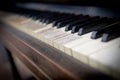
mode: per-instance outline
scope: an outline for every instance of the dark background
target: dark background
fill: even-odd
[[[119,0],[3,0],[1,1],[0,2],[0,7],[7,7],[12,5],[16,3],[17,2],[25,3],[26,2],[35,2],[40,3],[38,2],[43,3],[49,3],[60,4],[73,5],[81,5],[94,6],[106,7],[110,7],[113,8],[111,7],[119,8],[120,7],[119,4],[120,3]]]

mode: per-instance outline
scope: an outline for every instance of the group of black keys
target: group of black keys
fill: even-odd
[[[18,9],[13,9],[13,12],[18,14],[23,15],[26,17],[31,18],[34,20],[38,20],[43,23],[48,24],[52,23],[54,28],[55,27],[60,28],[65,27],[65,31],[71,31],[72,35],[74,33],[78,33],[79,36],[80,34],[80,36],[90,32],[92,32],[91,37],[93,39],[97,39],[101,37],[103,39],[100,41],[105,42],[107,42],[114,39],[119,37],[120,35],[120,18],[112,18],[96,16],[92,16],[79,14],[65,13],[61,12],[45,11],[40,10],[42,11],[28,9],[20,8],[16,8]]]

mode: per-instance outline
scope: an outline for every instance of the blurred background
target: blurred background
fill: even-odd
[[[73,5],[81,5],[94,6],[107,7],[112,7],[110,8],[115,7],[120,7],[118,3],[119,3],[119,0],[3,0],[1,1],[0,2],[0,6],[2,6],[6,7],[13,4],[17,2],[25,3],[26,2],[31,2],[44,3],[60,4]]]

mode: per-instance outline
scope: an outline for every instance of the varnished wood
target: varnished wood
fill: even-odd
[[[12,44],[10,42],[6,42],[7,44],[7,46],[6,47],[12,52],[14,56],[18,57],[28,68],[29,66],[29,68],[32,72],[35,77],[39,80],[39,79],[46,80],[51,80],[51,78],[49,77],[40,69],[30,60],[25,56],[23,52],[22,52],[18,49]],[[36,73],[37,71],[37,75]]]

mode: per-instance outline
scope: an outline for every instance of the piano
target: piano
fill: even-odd
[[[120,11],[118,5],[113,6],[109,1],[102,1],[98,0],[98,2],[93,0],[90,3],[86,0],[81,0],[81,4],[74,1],[64,1],[66,2],[59,1],[57,2],[52,0],[47,2],[40,0],[42,1],[21,2],[19,1],[9,6],[9,8],[1,8],[0,15],[0,42],[2,42],[4,46],[13,56],[13,57],[17,58],[31,70],[36,79],[41,80],[108,80],[119,80],[120,78],[120,41]],[[110,2],[115,3],[115,0]]]

